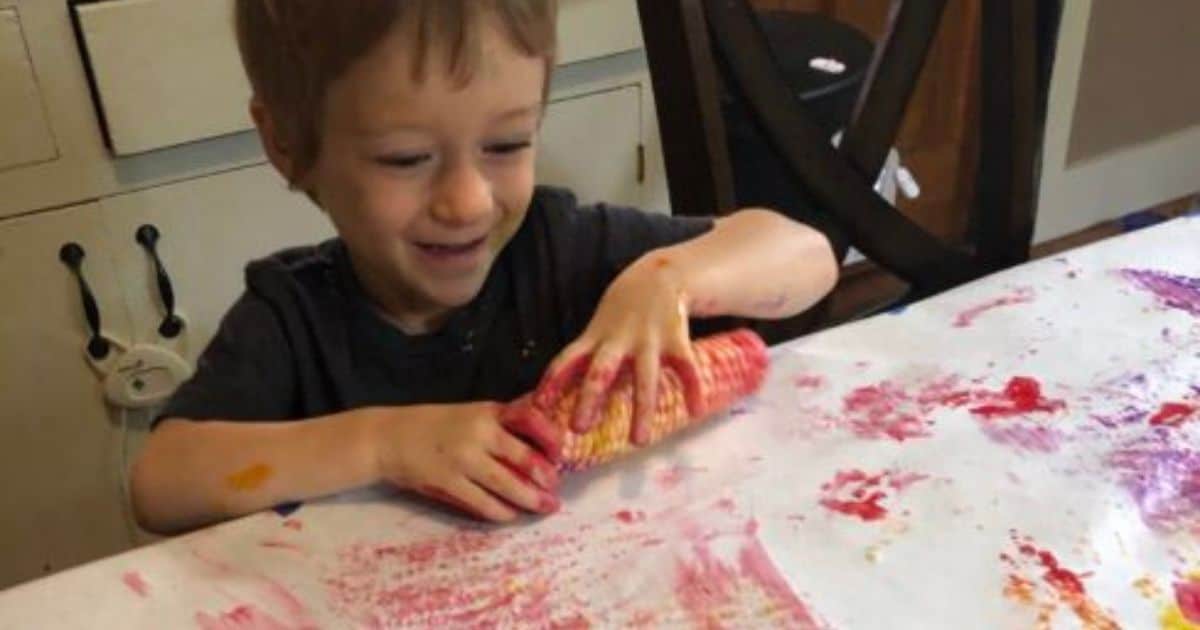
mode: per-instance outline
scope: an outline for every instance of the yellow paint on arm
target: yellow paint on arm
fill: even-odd
[[[256,464],[225,478],[227,485],[234,490],[241,491],[252,491],[261,487],[273,474],[271,467],[265,464]]]

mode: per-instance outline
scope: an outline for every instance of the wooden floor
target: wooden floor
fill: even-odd
[[[889,303],[903,294],[907,286],[891,274],[876,267],[869,262],[858,262],[846,267],[832,297],[830,320],[837,322],[845,321],[866,312],[872,311],[880,305]],[[1121,219],[1100,224],[1084,230],[1033,247],[1034,259],[1046,257],[1125,232]],[[1169,218],[1176,217],[1200,205],[1200,196],[1188,196],[1145,210]]]

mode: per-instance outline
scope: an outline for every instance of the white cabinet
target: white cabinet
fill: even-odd
[[[36,77],[31,63],[19,13],[15,7],[0,8],[0,170],[26,165],[53,159],[57,153],[52,134],[48,125]]]
[[[537,164],[539,182],[571,188],[583,203],[601,201],[638,207],[643,201],[644,173],[641,132],[641,86],[628,85],[591,94],[554,101],[549,105],[543,124]]]
[[[59,260],[59,248],[66,242],[77,242],[87,254],[82,263],[83,273],[97,304],[105,334],[126,338],[130,332],[128,310],[121,293],[117,271],[112,261],[113,245],[101,223],[98,205],[84,205],[0,223],[0,290],[4,304],[0,312],[0,496],[4,497],[5,518],[0,519],[0,540],[5,541],[0,570],[0,587],[119,551],[129,546],[118,480],[120,452],[113,420],[102,403],[99,382],[84,357],[88,338],[80,294],[73,276]]]
[[[0,520],[0,539],[8,541],[0,567],[0,587],[122,551],[134,543],[120,478],[127,454],[135,453],[150,416],[144,413],[128,414],[130,436],[121,431],[120,413],[104,403],[100,378],[85,359],[88,331],[75,278],[58,258],[61,245],[75,241],[86,251],[82,270],[99,309],[104,334],[128,346],[135,342],[154,343],[181,352],[190,363],[206,345],[221,317],[243,288],[244,263],[291,245],[317,242],[334,234],[328,220],[302,195],[288,191],[270,167],[256,167],[105,199],[96,203],[0,222],[0,286],[6,306],[0,311],[0,496],[5,496],[6,518]],[[158,250],[173,286],[177,305],[189,322],[179,343],[161,339],[156,332],[163,313],[149,255],[133,238],[137,228],[152,223],[161,234]]]

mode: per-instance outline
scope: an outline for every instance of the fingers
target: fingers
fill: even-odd
[[[419,493],[429,498],[454,508],[476,518],[498,522],[510,522],[517,517],[517,512],[466,478],[462,478],[450,485],[450,489],[444,489],[438,486],[426,485],[417,489]]]
[[[503,437],[517,436],[537,448],[549,462],[557,463],[560,457],[565,435],[565,429],[553,423],[545,417],[543,413],[527,399],[522,399],[507,406],[501,416],[501,423],[508,432]]]
[[[489,458],[481,464],[480,469],[473,478],[473,481],[489,493],[500,499],[530,512],[548,514],[559,510],[560,503],[556,496],[522,479],[520,475],[497,459]]]
[[[637,358],[635,385],[635,411],[631,438],[634,444],[639,446],[644,445],[649,441],[654,416],[657,412],[657,402],[658,398],[661,360],[659,347],[654,346],[648,346],[639,351]]]
[[[688,406],[688,414],[694,418],[707,412],[704,408],[704,383],[700,376],[700,365],[696,359],[696,350],[692,346],[688,329],[685,325],[683,329],[677,330],[668,344],[661,361],[679,377],[679,384],[683,386],[683,396]]]
[[[601,406],[612,386],[626,364],[626,354],[622,346],[613,344],[602,347],[594,356],[589,370],[582,384],[572,423],[572,430],[578,433],[587,432],[597,423]]]
[[[516,474],[531,481],[545,491],[552,493],[557,491],[559,483],[559,476],[555,465],[523,441],[511,435],[502,434],[490,450],[490,454]]]
[[[547,369],[536,390],[534,403],[540,407],[548,409],[552,408],[566,391],[581,382],[591,365],[591,345],[583,342],[576,342],[560,353]]]

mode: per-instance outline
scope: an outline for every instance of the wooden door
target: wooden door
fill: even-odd
[[[908,110],[897,142],[904,164],[913,172],[921,187],[921,196],[914,200],[898,199],[901,210],[937,235],[957,239],[964,236],[968,209],[973,201],[977,166],[978,128],[979,0],[953,0],[948,3],[942,24]],[[891,0],[750,0],[756,8],[823,13],[855,27],[876,42],[885,29]]]

